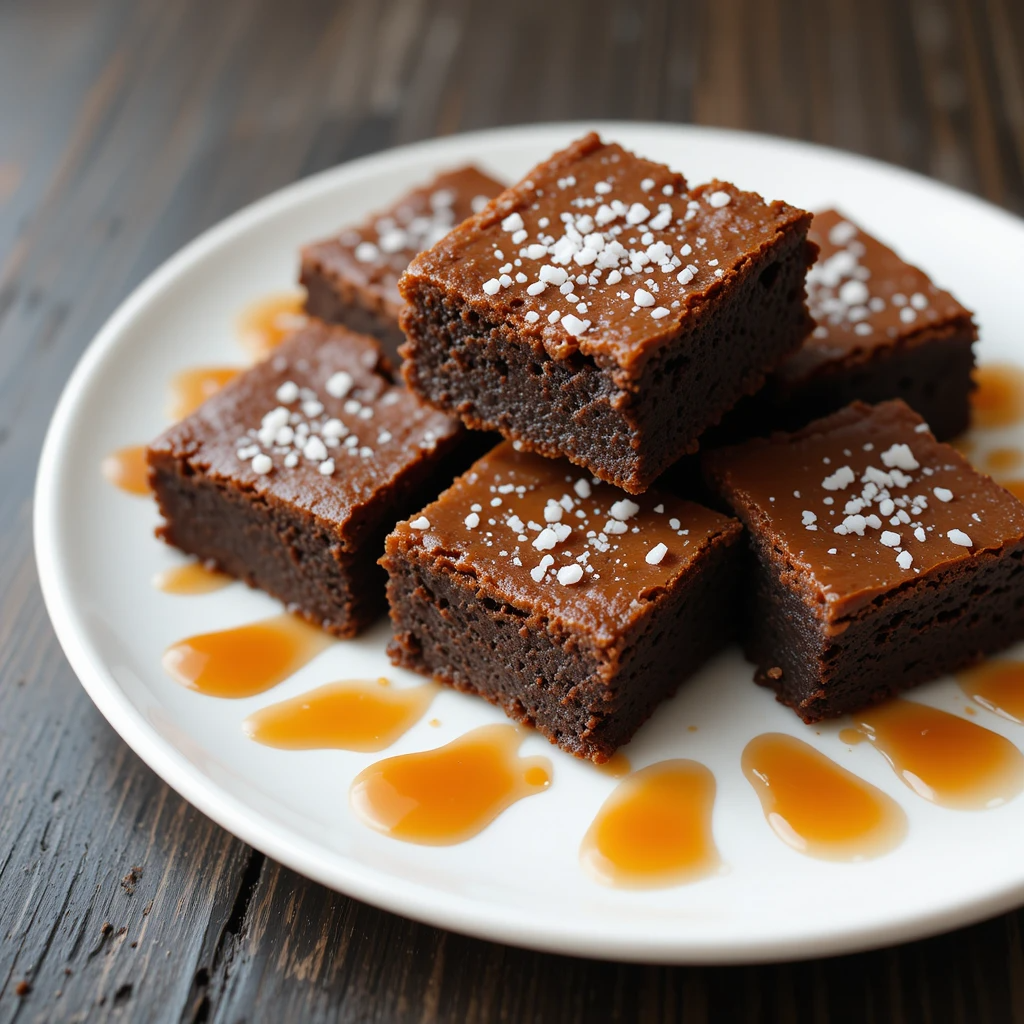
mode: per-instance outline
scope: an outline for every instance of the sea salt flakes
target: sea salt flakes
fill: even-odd
[[[559,569],[557,573],[557,578],[560,585],[573,585],[579,582],[583,578],[584,571],[581,565],[577,564],[570,564]]]
[[[905,444],[894,444],[880,456],[883,463],[886,467],[910,471],[918,469],[919,465],[909,446]]]
[[[953,492],[947,488],[939,487],[934,487],[933,492],[934,496],[940,501],[944,503],[950,502],[953,498]]]
[[[299,390],[298,385],[294,382],[289,380],[281,384],[276,391],[276,397],[279,402],[289,404],[297,400],[299,396]]]
[[[480,518],[478,514],[474,512],[470,512],[464,519],[465,526],[469,529],[475,529],[479,526]]]
[[[667,547],[664,543],[659,542],[646,553],[645,560],[648,564],[655,565],[660,564],[668,551]]]
[[[879,538],[880,543],[888,547],[895,547],[899,546],[901,539],[900,534],[890,531],[883,531]]]
[[[344,399],[349,393],[354,385],[354,381],[351,375],[345,371],[337,371],[325,382],[325,389],[330,396],[339,399]]]
[[[640,288],[634,292],[633,299],[636,305],[643,307],[653,306],[656,300],[653,295],[644,289]]]
[[[409,524],[412,529],[422,531],[430,529],[431,524],[428,518],[422,515],[412,520],[411,520]]]
[[[521,216],[518,212],[513,212],[503,219],[501,223],[502,229],[511,233],[519,231],[523,229],[525,225]]]
[[[273,463],[270,457],[265,454],[261,453],[254,456],[251,461],[251,467],[254,473],[258,475],[265,475],[270,473],[273,467]]]
[[[731,197],[729,193],[721,190],[716,190],[708,195],[707,200],[708,204],[714,208],[720,208],[728,205],[731,201]]]
[[[911,568],[913,561],[913,555],[908,551],[902,551],[897,556],[896,560],[898,565],[905,570]]]
[[[954,529],[947,532],[946,537],[955,545],[965,547],[972,547],[973,543],[970,537],[964,532],[958,529]]]
[[[856,479],[852,469],[848,465],[844,465],[828,476],[824,478],[821,485],[824,489],[829,491],[844,490]]]
[[[612,504],[610,511],[611,516],[620,521],[625,521],[637,514],[640,510],[640,506],[634,502],[628,499],[622,499]]]

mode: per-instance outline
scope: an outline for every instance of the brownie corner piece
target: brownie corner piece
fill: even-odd
[[[394,636],[389,652],[394,662],[491,701],[512,718],[534,727],[571,754],[601,762],[626,742],[659,703],[734,635],[736,598],[742,555],[740,523],[695,504],[651,491],[634,501],[568,463],[518,451],[506,440],[473,465],[445,493],[390,534],[382,564],[389,574],[388,593]]]
[[[300,259],[300,283],[306,288],[306,312],[324,321],[338,323],[376,338],[390,359],[397,362],[397,349],[405,340],[397,321],[402,302],[396,283],[411,259],[483,206],[505,186],[471,165],[441,173],[430,182],[403,195],[392,206],[331,237],[303,246]]]
[[[1024,504],[971,466],[952,447],[936,440],[921,418],[901,400],[869,405],[857,402],[792,434],[778,434],[705,454],[703,461],[707,479],[747,527],[756,562],[755,581],[744,643],[759,682],[768,686],[807,723],[844,714],[974,662],[1024,638]]]
[[[477,429],[497,430],[526,449],[551,457],[562,456],[630,493],[642,493],[670,464],[697,447],[697,438],[743,396],[758,389],[769,371],[801,343],[813,326],[805,305],[804,279],[816,249],[806,240],[811,214],[717,181],[691,189],[682,175],[590,134],[533,169],[524,179],[411,263],[398,285],[407,303],[402,316],[406,381],[428,401]]]
[[[437,493],[454,474],[465,434],[460,425],[422,404],[404,388],[394,385],[383,369],[385,362],[374,339],[312,320],[280,345],[268,359],[243,373],[186,418],[173,426],[148,447],[149,473],[163,522],[157,532],[165,541],[280,599],[292,610],[336,636],[352,636],[385,610],[384,575],[377,563],[386,534],[397,521]]]
[[[779,365],[770,386],[782,426],[793,427],[840,408],[856,399],[871,403],[900,397],[923,417],[940,441],[956,436],[969,427],[974,343],[979,336],[971,312],[925,274],[839,211],[832,209],[815,213],[809,235],[821,251],[807,278],[808,304],[817,326],[799,350]]]

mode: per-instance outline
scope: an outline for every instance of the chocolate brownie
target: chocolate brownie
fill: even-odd
[[[969,427],[973,344],[978,337],[971,312],[917,269],[834,209],[815,214],[809,237],[820,246],[820,257],[807,276],[808,306],[818,325],[799,351],[784,361],[774,374],[770,384],[778,426],[792,428],[840,408],[856,399],[872,402],[901,397],[926,420],[936,437],[947,440]]]
[[[561,460],[548,460],[502,442],[419,514],[399,524],[387,540],[383,564],[389,573],[388,596],[395,633],[389,652],[394,662],[495,702],[510,717],[535,727],[564,750],[600,762],[606,760],[697,667],[734,635],[736,594],[743,554],[740,523],[698,505],[650,491],[635,501]]]
[[[632,493],[642,493],[665,468],[696,447],[700,432],[763,382],[767,371],[798,346],[813,326],[805,306],[804,277],[816,249],[805,240],[811,214],[716,181],[691,190],[682,175],[590,135],[551,158],[411,263],[398,285],[408,304],[400,320],[408,338],[403,372],[410,386],[438,408],[460,416],[472,428],[497,430],[529,449],[551,457],[562,455]]]
[[[706,454],[703,461],[710,480],[747,526],[758,566],[745,642],[758,682],[770,687],[808,723],[850,711],[969,664],[1024,637],[1024,504],[971,467],[955,449],[936,440],[920,417],[899,399],[872,406],[858,402],[795,433],[781,434]]]
[[[339,636],[351,636],[384,610],[384,574],[376,563],[388,532],[398,520],[438,492],[438,479],[449,479],[460,467],[452,465],[466,436],[460,425],[420,403],[409,391],[392,383],[382,368],[383,356],[373,339],[313,320],[284,342],[267,360],[237,377],[196,411],[153,442],[148,451],[151,481],[165,523],[156,531],[164,540],[275,596],[310,621]]]
[[[306,311],[326,321],[340,323],[378,338],[389,357],[397,361],[397,349],[405,339],[398,325],[398,315],[403,303],[396,284],[412,257],[433,245],[459,223],[482,208],[489,199],[501,192],[505,186],[471,166],[441,174],[427,185],[409,192],[389,209],[368,218],[363,224],[344,231],[339,235],[302,248],[300,280],[307,290]]]

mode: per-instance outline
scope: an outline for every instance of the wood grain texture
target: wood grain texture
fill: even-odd
[[[778,133],[838,146],[918,169],[1024,213],[1024,5],[1015,0],[766,0],[470,3],[466,0],[219,0],[32,0],[0,0],[0,653],[0,1021],[503,1021],[954,1022],[1024,1022],[1024,912],[932,940],[835,960],[737,969],[662,968],[598,963],[526,952],[437,931],[367,907],[304,880],[228,836],[169,790],[118,739],[94,709],[62,657],[43,609],[30,550],[31,489],[42,435],[60,389],[89,339],[135,284],[187,240],[234,209],[305,174],[390,145],[462,130],[519,122],[598,117],[701,122]]]

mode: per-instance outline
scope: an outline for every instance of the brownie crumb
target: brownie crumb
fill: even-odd
[[[122,888],[128,896],[134,895],[137,884],[143,874],[143,868],[137,865],[130,868],[130,869],[122,879],[120,884]]]
[[[767,669],[767,676],[773,680],[777,680],[781,678],[783,674],[782,668],[777,666]]]
[[[31,993],[32,989],[32,986],[29,981],[25,979],[20,979],[15,987],[15,994],[19,997],[24,997]]]
[[[151,911],[153,907],[153,901],[151,900],[146,906],[143,911],[143,917],[148,916]]]
[[[113,930],[113,926],[109,922],[105,921],[101,926],[100,931],[101,935],[105,936],[109,934]]]

